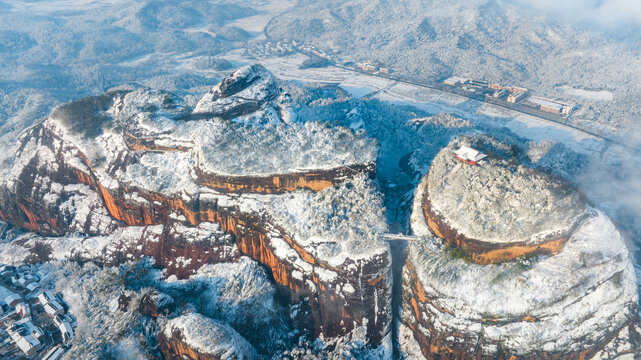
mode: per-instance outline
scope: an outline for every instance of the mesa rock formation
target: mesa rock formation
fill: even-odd
[[[518,152],[489,137],[458,138],[437,155],[428,174],[421,182],[415,194],[411,223],[412,231],[423,238],[410,244],[402,279],[403,303],[400,333],[401,349],[411,357],[433,359],[586,359],[637,353],[640,349],[636,281],[629,253],[621,235],[607,216],[585,204],[576,191],[545,174],[518,165]],[[455,160],[452,151],[462,145],[471,146],[490,155],[485,163],[475,166]]]
[[[55,110],[49,117],[23,134],[11,170],[0,180],[0,219],[37,234],[12,245],[28,253],[27,260],[72,259],[113,264],[149,255],[170,275],[186,278],[204,264],[233,261],[245,254],[269,269],[282,299],[292,304],[305,303],[311,314],[303,324],[315,336],[343,336],[358,327],[366,328],[368,342],[375,347],[389,339],[391,316],[391,260],[388,245],[377,238],[386,229],[381,200],[370,178],[375,169],[376,145],[353,131],[317,123],[286,123],[293,118],[274,77],[261,66],[250,66],[237,71],[206,95],[193,111],[173,94],[143,90],[121,90],[67,104]],[[233,98],[254,100],[251,110],[240,111]],[[65,247],[61,249],[56,236],[78,234],[65,238]]]
[[[544,173],[518,164],[518,159],[511,148],[486,138],[485,144],[481,139],[466,139],[474,146],[483,148],[489,155],[480,165],[471,165],[458,160],[451,151],[465,144],[465,140],[451,144],[437,155],[432,164],[423,186],[422,210],[431,232],[450,245],[458,248],[472,261],[479,263],[498,263],[532,255],[557,253],[588,216],[588,212],[580,194],[565,182]]]

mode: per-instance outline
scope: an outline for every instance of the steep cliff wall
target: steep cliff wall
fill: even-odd
[[[312,315],[305,323],[314,335],[330,337],[346,334],[358,326],[366,326],[370,343],[376,347],[388,333],[391,320],[391,259],[384,243],[377,243],[377,239],[362,239],[377,244],[371,254],[355,257],[346,256],[338,266],[318,255],[317,244],[299,244],[293,236],[269,215],[269,205],[261,205],[263,200],[252,197],[245,199],[213,192],[194,181],[197,191],[192,194],[184,192],[178,195],[147,190],[138,186],[122,185],[115,176],[105,177],[105,169],[95,170],[87,156],[72,143],[66,139],[57,122],[49,120],[33,128],[24,138],[25,145],[17,156],[13,174],[0,190],[0,218],[17,226],[46,235],[58,235],[76,231],[90,235],[107,237],[113,244],[105,247],[109,254],[83,251],[68,254],[72,258],[113,264],[141,256],[151,256],[170,274],[186,278],[203,264],[234,260],[242,253],[258,261],[270,270],[282,297],[291,303],[308,302]],[[363,171],[372,171],[372,166],[363,165],[353,169],[336,169],[309,175],[333,187]],[[49,239],[41,243],[48,247],[36,246],[36,238],[28,245],[39,252],[34,261],[48,257],[56,244]],[[125,149],[113,156],[121,161],[135,159],[137,154]],[[111,236],[120,229],[154,229],[131,232],[125,240]],[[279,181],[273,181],[271,189],[276,193],[289,193],[300,186],[278,188]],[[303,174],[297,180],[304,185],[308,174]],[[203,224],[218,224],[215,232]],[[332,188],[326,188],[327,196],[331,197]],[[60,210],[66,208],[72,210],[68,214]],[[247,176],[249,184],[255,180]],[[102,184],[107,178],[108,186]]]
[[[587,213],[577,218],[575,223],[571,227],[558,231],[547,233],[535,243],[528,241],[514,241],[507,243],[494,243],[470,238],[464,235],[447,223],[443,216],[432,209],[429,193],[428,183],[424,183],[425,190],[422,202],[422,211],[428,226],[432,233],[442,239],[448,244],[462,250],[463,254],[468,260],[481,264],[494,264],[532,256],[553,254],[560,251],[569,238],[582,224],[589,215]]]
[[[598,358],[611,343],[618,342],[617,346],[610,350],[604,358],[613,358],[628,354],[638,354],[641,348],[639,320],[634,313],[636,309],[633,303],[620,310],[628,313],[629,320],[605,333],[598,341],[585,337],[576,339],[575,349],[546,351],[545,347],[531,349],[527,352],[516,352],[508,344],[510,337],[495,339],[487,338],[483,329],[495,326],[515,328],[519,322],[528,322],[535,325],[542,320],[530,315],[525,315],[511,319],[500,319],[494,315],[488,314],[477,319],[479,326],[472,333],[457,327],[443,327],[439,318],[445,315],[462,316],[440,305],[439,296],[429,297],[423,287],[413,264],[407,263],[403,273],[403,302],[401,332],[401,345],[405,352],[412,358],[439,359],[471,359],[533,360],[537,359],[554,360],[577,360]],[[549,325],[540,324],[541,329]]]
[[[218,175],[214,173],[209,173],[199,168],[195,168],[195,182],[201,185],[219,192],[234,193],[250,193],[273,194],[291,192],[300,189],[307,189],[313,191],[320,191],[334,185],[347,178],[360,173],[368,173],[373,175],[375,171],[375,164],[358,164],[347,167],[341,167],[332,169],[263,176],[240,176]]]
[[[422,238],[410,244],[402,280],[402,309],[399,336],[402,350],[411,357],[433,359],[586,359],[640,352],[636,280],[629,253],[621,235],[608,217],[597,210],[581,205],[566,218],[561,218],[562,226],[552,222],[551,228],[566,229],[561,233],[554,231],[536,231],[547,235],[537,237],[535,241],[517,241],[507,238],[477,243],[465,234],[484,229],[454,228],[455,221],[447,222],[430,208],[434,173],[430,169],[430,175],[422,180],[415,194],[411,219],[412,232]],[[507,221],[512,217],[494,217],[490,216],[475,221],[485,221],[488,229],[496,228],[494,221]],[[518,207],[520,200],[527,208],[530,198],[502,198],[509,206]],[[468,170],[477,180],[486,168]],[[527,219],[524,227],[538,226],[537,219]],[[488,198],[481,194],[470,195],[482,202]],[[554,238],[563,239],[559,247],[548,248],[556,243]],[[446,173],[450,173],[458,164],[454,163]],[[568,205],[575,200],[560,199]],[[467,174],[458,170],[457,176],[463,177]],[[513,224],[506,224],[502,229],[511,229]],[[561,194],[571,195],[572,191],[564,190]],[[531,229],[525,229],[522,234],[531,234]],[[541,214],[557,211],[554,207]]]

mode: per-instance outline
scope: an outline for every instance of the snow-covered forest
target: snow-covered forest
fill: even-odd
[[[288,194],[219,196],[220,206],[233,205],[246,210],[258,203],[304,247],[309,246],[317,260],[339,267],[348,258],[358,259],[390,250],[379,238],[384,232],[409,234],[415,191],[439,152],[458,136],[491,136],[506,152],[500,170],[487,176],[532,178],[530,167],[547,175],[535,176],[543,192],[532,197],[547,204],[556,218],[531,219],[536,233],[544,233],[558,217],[569,222],[589,208],[612,219],[629,249],[616,248],[619,261],[631,252],[638,280],[641,273],[641,161],[631,149],[641,144],[641,20],[635,13],[623,17],[617,9],[596,7],[604,16],[597,21],[593,10],[577,12],[573,19],[546,6],[499,0],[316,1],[242,0],[132,0],[0,0],[0,181],[19,178],[12,172],[19,135],[48,116],[70,130],[67,138],[86,145],[88,161],[99,166],[114,165],[125,148],[124,130],[134,129],[144,136],[157,136],[157,145],[188,146],[188,151],[166,152],[147,151],[117,173],[123,185],[179,198],[202,199],[192,174],[196,167],[222,175],[267,175],[376,163],[372,177],[362,174],[318,192],[297,189]],[[119,230],[109,235],[86,234],[74,227],[74,234],[44,238],[0,221],[0,262],[12,265],[34,259],[28,248],[39,242],[37,251],[61,245],[30,268],[42,278],[42,287],[61,293],[78,321],[75,338],[65,359],[159,359],[158,334],[179,331],[201,350],[231,354],[238,350],[250,358],[295,359],[386,359],[400,350],[367,345],[366,325],[337,338],[315,338],[300,325],[304,307],[283,302],[273,276],[265,265],[241,255],[236,262],[203,265],[189,280],[168,275],[148,258],[129,257],[119,266],[102,266],[85,259],[95,255],[118,257],[120,246],[148,229]],[[416,98],[396,99],[381,97],[394,81],[348,74],[324,61],[309,70],[310,59],[300,54],[259,58],[248,49],[270,41],[309,42],[347,61],[373,60],[410,79],[436,79],[456,75],[529,88],[539,95],[579,104],[576,120],[617,138],[623,145],[568,134],[546,137],[558,129],[550,124],[515,127],[509,114],[496,112],[475,113],[480,106],[472,101],[451,104],[441,98],[419,107]],[[448,279],[461,269],[441,247],[423,249],[415,258],[440,275],[435,288],[451,291],[456,285],[473,293],[477,278],[518,283],[522,263],[494,266],[490,272],[480,265],[469,266],[457,283]],[[259,63],[269,70],[263,85],[232,96],[220,96],[215,85],[238,68]],[[204,232],[231,243],[234,237],[210,222],[198,228],[179,225],[167,228],[188,238]],[[171,316],[148,317],[140,312],[144,297],[150,293],[175,307]],[[239,117],[189,120],[245,103],[259,103],[260,111]],[[60,212],[89,214],[94,211],[80,196],[70,197]],[[498,216],[514,220],[543,212],[502,208]],[[515,229],[505,225],[500,236],[522,235],[532,229]],[[568,264],[544,257],[541,264],[560,269]],[[556,187],[573,186],[577,192],[547,188],[550,174]],[[382,343],[398,345],[397,328]],[[493,200],[503,198],[505,187],[490,190]],[[103,208],[100,214],[110,226],[115,222]],[[469,207],[461,201],[454,210],[465,213]],[[485,236],[498,228],[472,230]],[[207,332],[220,341],[207,345]],[[91,204],[101,204],[98,195],[92,193]],[[457,163],[451,158],[443,174]],[[26,152],[42,145],[30,142]],[[471,206],[480,214],[489,209]],[[77,190],[72,185],[59,194]],[[530,287],[517,294],[527,297]],[[474,189],[483,192],[486,182]]]

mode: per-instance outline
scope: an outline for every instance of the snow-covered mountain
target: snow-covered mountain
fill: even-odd
[[[387,229],[380,196],[372,181],[378,147],[361,132],[314,123],[286,123],[275,113],[268,113],[269,121],[254,121],[271,100],[285,95],[266,68],[251,65],[233,73],[205,95],[194,110],[185,106],[181,99],[169,93],[144,90],[122,90],[61,105],[46,120],[24,132],[10,170],[2,179],[0,218],[18,227],[39,233],[16,238],[5,253],[33,252],[29,258],[37,262],[50,259],[91,261],[113,266],[130,259],[151,255],[167,274],[185,278],[197,272],[204,264],[236,261],[244,254],[268,268],[283,301],[303,308],[299,326],[314,336],[341,337],[361,328],[369,345],[390,348],[391,304],[391,259],[388,245],[378,237]],[[226,100],[243,92],[253,95],[260,106],[238,115],[234,104],[223,104],[217,111],[234,115],[224,119],[212,114],[202,117],[203,103],[212,102],[211,94],[225,93]],[[8,258],[5,262],[24,263],[24,258]],[[184,336],[190,336],[181,327],[171,327]],[[59,238],[50,236],[84,234]]]
[[[605,0],[588,4],[491,0],[453,1],[357,1],[223,0],[137,1],[0,0],[0,197],[0,280],[12,284],[11,271],[39,276],[39,285],[60,297],[78,319],[63,359],[235,358],[260,359],[582,359],[630,359],[641,353],[638,302],[641,253],[635,243],[641,235],[638,155],[634,152],[639,98],[638,13],[620,14],[624,2]],[[344,62],[373,61],[391,69],[393,75],[424,82],[454,75],[525,87],[540,95],[579,104],[580,108],[562,125],[436,90],[352,70],[296,52],[308,43]],[[464,144],[488,154],[479,167],[459,162],[452,151]],[[0,350],[0,358],[19,359],[18,347],[10,343]],[[616,136],[618,144],[583,132],[568,125]]]
[[[639,46],[640,42],[638,16],[631,22],[625,15],[625,2],[614,1],[553,3],[537,1],[470,0],[419,0],[389,1],[336,0],[320,2],[308,1],[274,19],[267,28],[267,34],[274,40],[286,40],[312,44],[327,52],[338,49],[341,60],[354,62],[371,61],[378,62],[408,78],[421,81],[455,75],[524,87],[544,96],[563,99],[582,105],[579,116],[603,125],[607,131],[619,132],[637,124],[631,120],[641,113],[639,83],[641,79]],[[621,8],[620,20],[611,21],[611,12],[600,8],[617,7]],[[583,9],[592,7],[592,18],[586,18]]]
[[[587,208],[568,184],[560,187],[557,179],[517,164],[518,155],[509,151],[514,149],[484,137],[455,139],[438,154],[428,174],[421,182],[414,198],[411,226],[414,233],[424,237],[409,246],[407,263],[403,271],[403,306],[399,339],[404,350],[410,356],[430,358],[442,354],[447,358],[485,358],[514,356],[524,359],[613,358],[639,352],[638,294],[631,258],[623,238],[610,219],[601,212]],[[471,144],[490,155],[477,166],[456,159],[452,151]],[[532,211],[528,215],[515,219],[508,218],[522,211]],[[502,212],[505,206],[514,210]]]

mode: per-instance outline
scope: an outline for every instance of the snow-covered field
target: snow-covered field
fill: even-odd
[[[587,90],[571,87],[566,85],[559,88],[564,93],[569,95],[573,95],[593,100],[604,101],[610,101],[614,99],[614,95],[611,91],[603,90]]]

